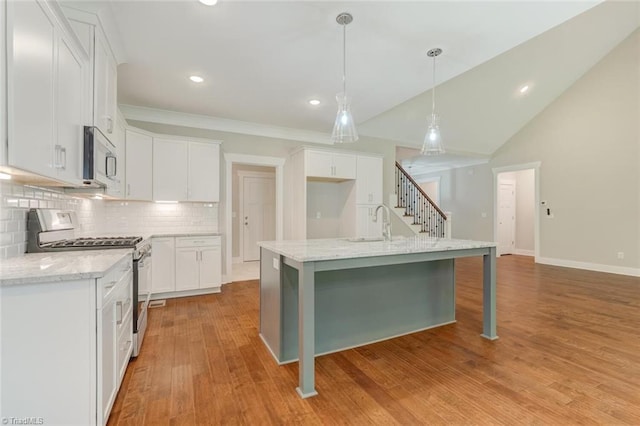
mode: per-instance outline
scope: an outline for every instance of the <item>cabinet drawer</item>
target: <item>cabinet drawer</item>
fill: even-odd
[[[205,237],[180,237],[176,238],[176,248],[180,248],[212,246],[217,246],[221,245],[221,238],[218,236],[209,236]]]
[[[133,343],[132,328],[130,327],[117,334],[117,344],[116,348],[117,356],[116,366],[117,370],[118,378],[117,382],[120,383],[123,377],[130,358],[132,353]],[[130,314],[125,322],[131,324],[132,318]]]
[[[116,285],[115,296],[115,319],[118,334],[122,333],[122,330],[132,330],[132,313],[133,309],[132,288],[132,276],[128,274]]]
[[[112,297],[119,283],[127,276],[132,277],[132,256],[128,256],[123,259],[108,271],[106,275],[97,279],[97,301],[98,309],[101,308],[105,301]]]

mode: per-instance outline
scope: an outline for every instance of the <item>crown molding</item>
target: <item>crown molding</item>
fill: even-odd
[[[119,107],[125,119],[139,121],[219,131],[259,136],[277,139],[282,139],[329,145],[332,144],[329,134],[318,132],[235,120],[223,118],[177,112],[152,108],[121,104]]]

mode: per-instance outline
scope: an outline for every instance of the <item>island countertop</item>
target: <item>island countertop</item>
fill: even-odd
[[[110,269],[126,256],[132,256],[132,249],[106,249],[104,250],[88,250],[36,253],[32,253],[4,260],[0,264],[0,287],[28,284],[66,281],[97,278],[103,277]]]
[[[497,243],[480,241],[438,238],[419,235],[412,237],[396,237],[389,241],[354,241],[348,238],[297,240],[267,241],[259,242],[259,246],[273,252],[299,262],[306,262],[392,255],[418,253],[436,252],[479,248],[496,247]]]

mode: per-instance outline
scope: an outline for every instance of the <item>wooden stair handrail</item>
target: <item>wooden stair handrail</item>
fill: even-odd
[[[395,164],[397,169],[398,169],[402,172],[404,176],[408,178],[409,180],[416,188],[429,202],[443,218],[445,220],[447,220],[447,216],[430,198],[424,191],[406,171],[396,160]]]

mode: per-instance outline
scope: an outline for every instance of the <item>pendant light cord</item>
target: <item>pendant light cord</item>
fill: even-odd
[[[343,29],[343,95],[346,99],[346,23],[342,23]]]
[[[436,59],[435,55],[433,58],[433,78],[432,97],[432,114],[435,114],[435,100],[436,82],[436,78],[435,73],[436,67],[435,65]]]

